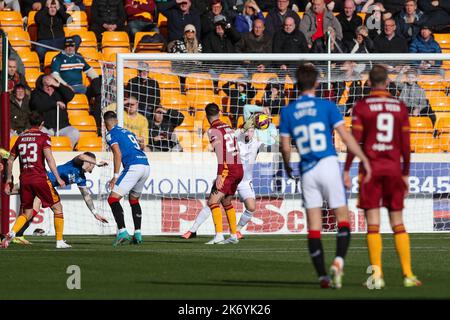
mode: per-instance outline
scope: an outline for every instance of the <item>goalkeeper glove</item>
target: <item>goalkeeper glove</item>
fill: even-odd
[[[8,159],[10,155],[10,153],[6,150],[2,148],[0,148],[0,157],[4,159]]]
[[[245,133],[246,132],[251,128],[254,128],[255,126],[255,119],[257,115],[256,113],[255,113],[251,115],[249,119],[245,122],[243,128]]]

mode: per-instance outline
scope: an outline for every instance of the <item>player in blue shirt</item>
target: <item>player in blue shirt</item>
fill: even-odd
[[[340,288],[342,283],[344,260],[350,241],[350,227],[348,210],[343,181],[336,152],[333,145],[333,130],[336,130],[350,151],[361,159],[368,173],[367,182],[370,178],[370,166],[366,157],[352,135],[346,131],[343,119],[336,105],[329,101],[317,98],[313,95],[317,86],[318,73],[312,64],[306,64],[299,67],[297,71],[297,85],[302,97],[282,109],[279,129],[281,138],[281,151],[286,172],[290,178],[294,178],[290,164],[291,148],[291,139],[294,140],[300,156],[300,170],[303,201],[307,212],[308,230],[308,245],[313,264],[318,274],[321,288],[333,287]],[[330,209],[334,209],[338,225],[336,257],[330,269],[331,280],[325,269],[324,256],[321,240],[322,218],[322,207],[325,199]]]
[[[106,140],[113,153],[114,161],[114,177],[110,180],[109,185],[111,192],[108,201],[118,227],[118,233],[113,245],[116,246],[126,241],[131,241],[136,244],[142,243],[141,224],[142,211],[140,206],[139,201],[144,185],[150,174],[150,168],[147,157],[143,151],[144,145],[143,140],[138,141],[134,133],[118,126],[118,122],[116,113],[112,111],[107,111],[104,115],[104,120],[107,131]],[[127,231],[124,220],[123,209],[120,203],[120,199],[129,193],[129,202],[131,207],[134,224],[134,236],[132,240]],[[119,174],[121,163],[123,166],[123,171]]]
[[[96,166],[102,167],[108,164],[103,161],[97,162],[95,154],[90,152],[86,152],[81,154],[64,164],[57,166],[57,170],[61,178],[65,183],[66,185],[77,184],[85,202],[95,219],[96,219],[103,223],[109,222],[104,217],[99,214],[95,208],[93,200],[89,191],[86,185],[86,181],[85,172],[92,173],[93,168]],[[31,218],[16,235],[16,237],[13,241],[13,243],[22,244],[30,244],[30,242],[24,238],[23,234],[30,224],[32,220]],[[33,217],[37,215],[41,206],[41,202],[39,198],[35,198],[33,205]],[[47,175],[53,187],[58,187],[59,185],[54,174],[48,170]],[[12,194],[17,194],[20,187],[17,183],[13,189]]]

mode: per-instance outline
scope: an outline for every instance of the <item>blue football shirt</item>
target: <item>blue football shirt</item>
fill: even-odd
[[[67,185],[76,184],[82,187],[86,186],[86,179],[85,174],[82,168],[83,162],[72,159],[66,163],[57,167],[57,171],[61,178]],[[51,171],[48,171],[47,174],[51,182],[54,187],[59,186],[54,175]]]

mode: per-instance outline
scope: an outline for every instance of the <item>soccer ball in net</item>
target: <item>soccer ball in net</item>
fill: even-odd
[[[269,116],[263,113],[260,113],[255,115],[255,121],[254,121],[256,130],[257,129],[264,130],[268,128],[270,123],[270,119]]]

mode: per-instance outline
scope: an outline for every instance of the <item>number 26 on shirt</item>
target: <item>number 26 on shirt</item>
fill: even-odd
[[[294,128],[294,136],[299,136],[296,140],[297,147],[301,156],[312,152],[321,152],[327,150],[327,143],[325,133],[325,125],[321,122],[315,122],[308,125],[304,125],[298,126]]]

